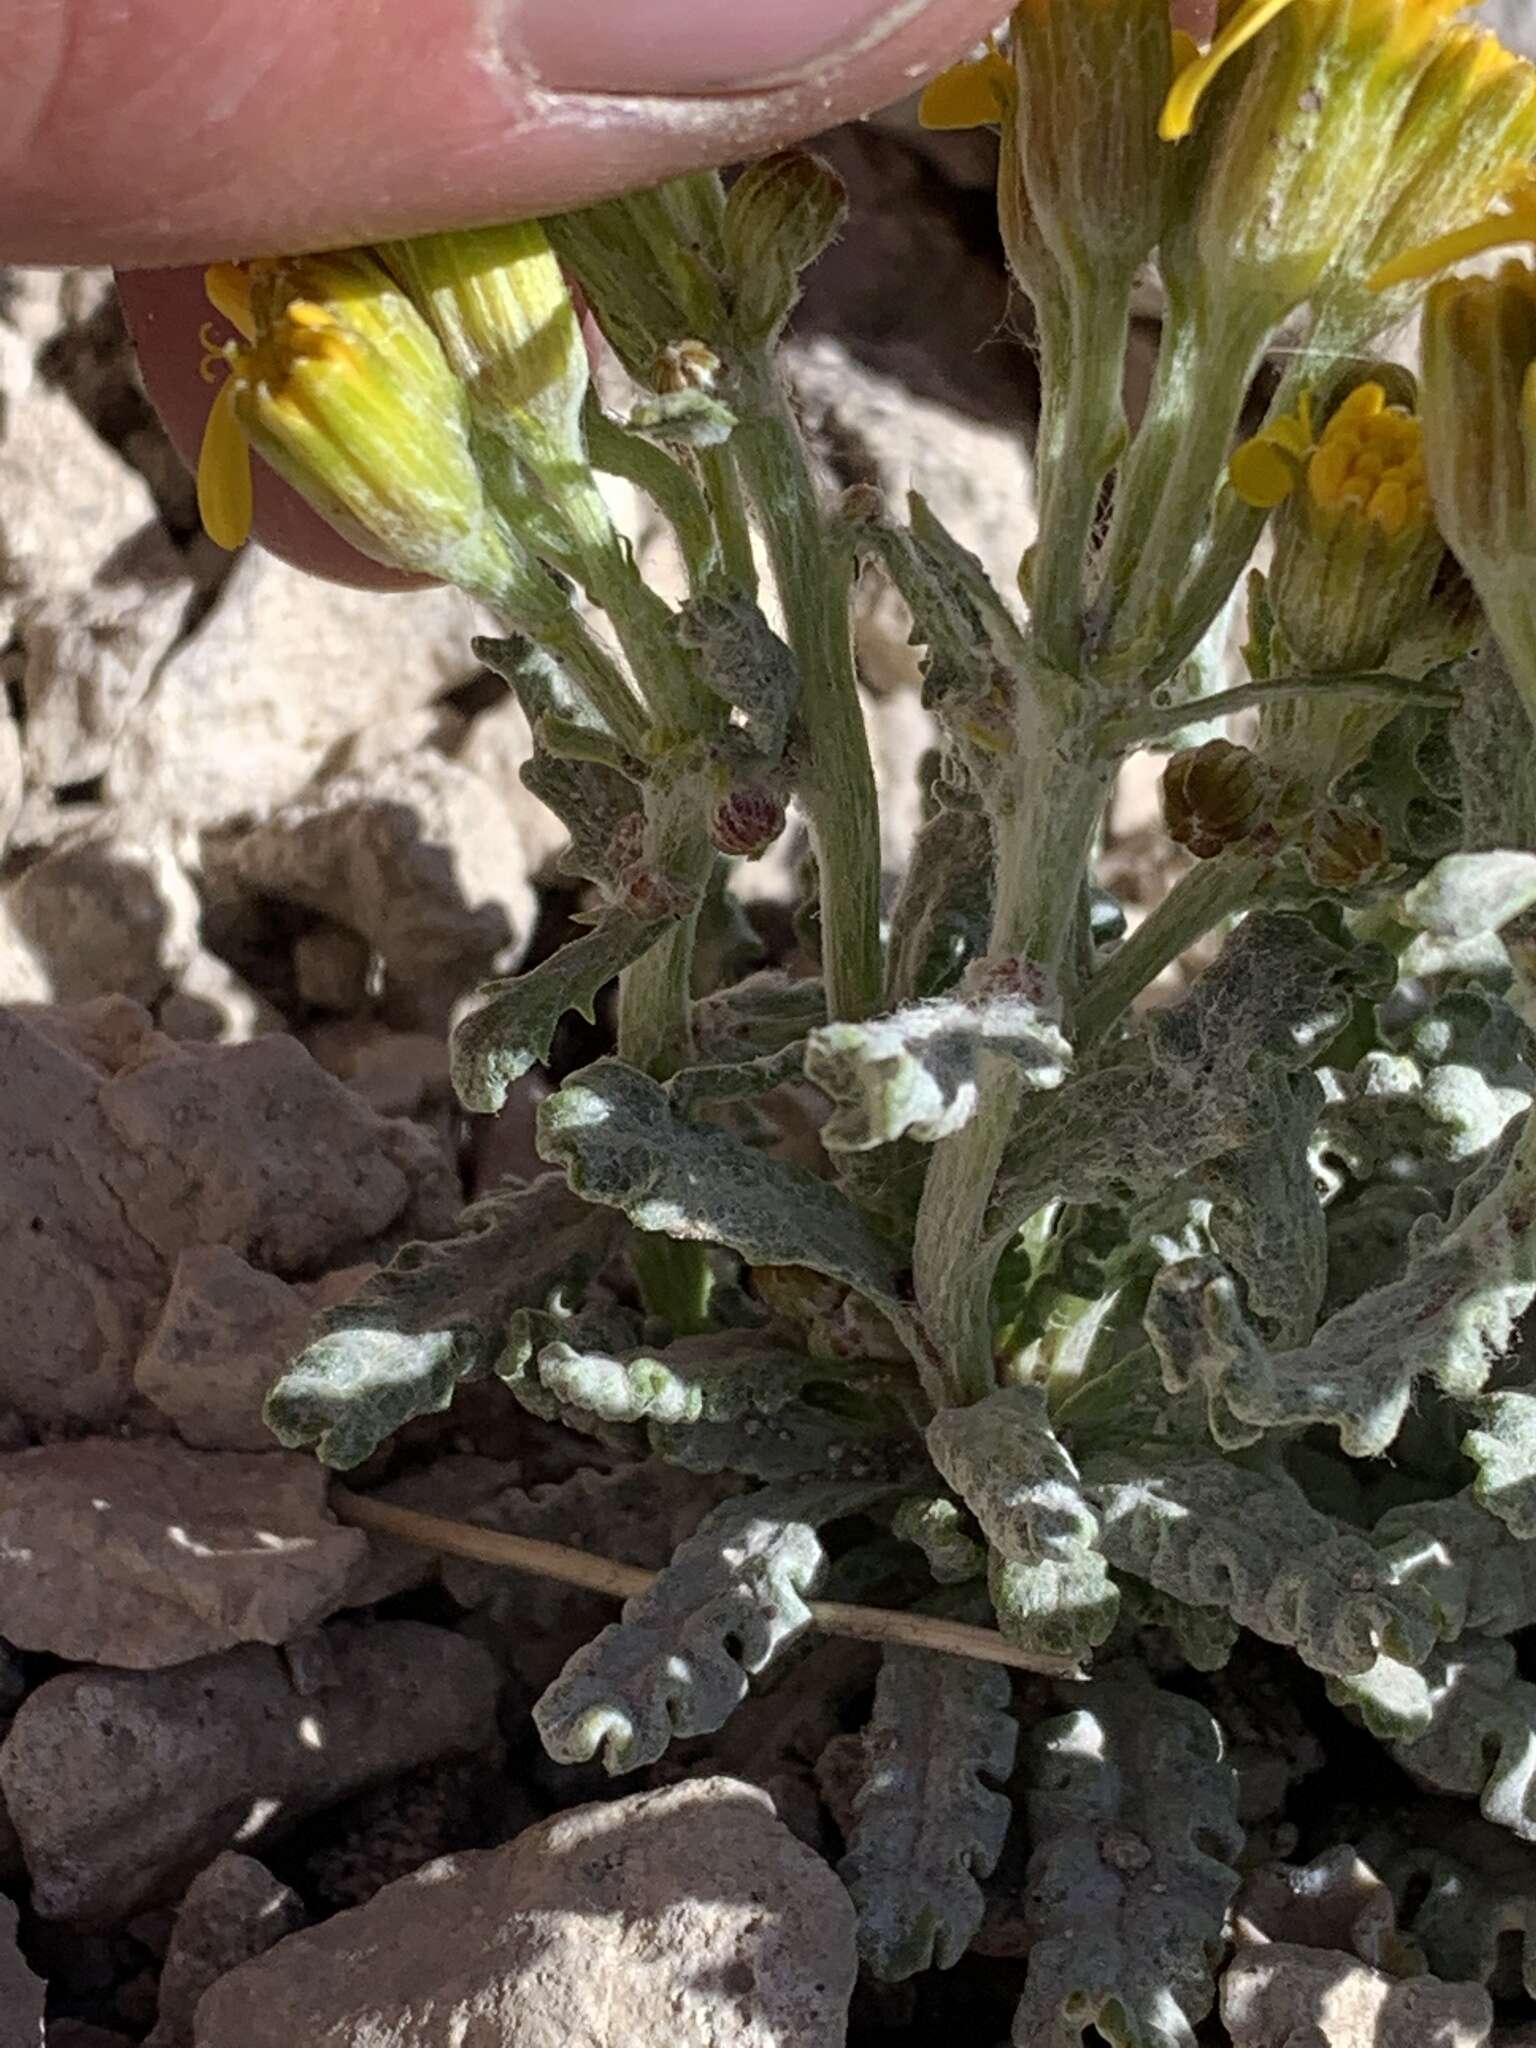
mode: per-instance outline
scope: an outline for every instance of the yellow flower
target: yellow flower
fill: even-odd
[[[1190,133],[1201,101],[1215,78],[1232,59],[1289,9],[1302,18],[1300,31],[1320,49],[1330,37],[1374,47],[1383,63],[1398,66],[1418,59],[1464,0],[1241,0],[1205,53],[1179,73],[1168,95],[1159,127],[1164,140],[1179,141]]]
[[[1401,125],[1422,76],[1443,45],[1460,0],[1243,0],[1228,16],[1209,50],[1176,80],[1161,110],[1160,133],[1172,141],[1186,136],[1217,81],[1221,89],[1196,134],[1198,181],[1190,222],[1164,248],[1174,282],[1214,318],[1240,324],[1258,338],[1327,285],[1332,267],[1378,225],[1385,192],[1391,189]]]
[[[229,374],[209,419],[199,466],[199,500],[209,532],[223,546],[239,545],[250,529],[249,444],[347,536],[379,559],[486,592],[502,588],[510,563],[505,543],[488,509],[470,449],[465,397],[426,322],[371,252],[359,251],[215,267],[206,278],[211,300],[243,337],[211,353],[205,372],[224,362]]]
[[[577,316],[557,259],[538,223],[526,222],[482,231],[428,236],[379,246],[378,254],[434,329],[453,374],[465,388],[477,423],[506,441],[536,468],[565,463],[586,464],[580,416],[589,380],[588,359]]]
[[[1369,281],[1372,289],[1382,292],[1402,283],[1427,278],[1459,262],[1495,249],[1526,243],[1536,243],[1536,175],[1527,171],[1513,183],[1503,206],[1479,220],[1407,251],[1377,269]]]
[[[1316,433],[1310,404],[1304,399],[1296,415],[1274,423],[1232,458],[1233,487],[1252,504],[1279,508],[1268,597],[1289,658],[1315,673],[1364,672],[1386,664],[1393,646],[1419,622],[1444,555],[1444,545],[1435,527],[1429,493],[1422,422],[1407,406],[1391,403],[1384,383],[1370,378],[1351,389]]]
[[[1015,85],[1012,65],[991,39],[983,57],[963,62],[943,72],[928,85],[919,101],[918,116],[921,126],[931,130],[958,130],[998,124],[1007,118],[1014,100]]]

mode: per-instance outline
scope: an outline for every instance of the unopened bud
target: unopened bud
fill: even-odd
[[[1198,858],[1207,858],[1254,837],[1263,826],[1275,796],[1274,782],[1257,755],[1222,738],[1172,756],[1165,771],[1163,785],[1164,816],[1170,836]]]
[[[672,395],[689,390],[713,393],[723,367],[719,356],[703,342],[691,338],[666,345],[657,355],[651,371],[650,381],[657,394]]]
[[[733,287],[735,321],[744,339],[760,345],[778,335],[799,294],[799,274],[818,258],[839,232],[847,215],[847,193],[840,178],[821,158],[799,150],[782,152],[747,167],[727,196],[722,235]]]
[[[620,903],[639,921],[649,923],[685,917],[693,909],[696,898],[688,889],[662,874],[642,860],[633,862],[619,872],[617,881]]]
[[[782,803],[770,791],[749,785],[739,785],[715,807],[709,826],[710,841],[722,854],[748,859],[758,859],[783,832],[786,816]]]
[[[1308,821],[1302,836],[1303,855],[1309,875],[1321,887],[1340,892],[1355,889],[1382,879],[1392,868],[1389,846],[1382,826],[1369,812],[1358,808],[1327,806]]]

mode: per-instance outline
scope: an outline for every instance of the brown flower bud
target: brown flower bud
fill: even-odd
[[[786,821],[784,807],[770,791],[744,784],[736,787],[715,807],[709,826],[709,837],[713,845],[723,854],[749,859],[759,858],[782,832]]]
[[[642,922],[648,923],[684,917],[694,908],[695,898],[686,888],[641,861],[635,861],[623,869],[618,876],[619,899],[623,907]]]
[[[1303,840],[1303,855],[1309,875],[1320,887],[1344,892],[1381,879],[1392,866],[1386,834],[1377,819],[1364,809],[1328,805],[1307,822]]]
[[[760,344],[774,339],[799,296],[799,274],[821,254],[839,232],[847,213],[847,190],[828,164],[805,151],[785,151],[752,165],[738,178],[728,194],[722,232],[733,293],[735,322],[746,341]]]
[[[1253,836],[1261,828],[1275,796],[1272,777],[1255,754],[1224,739],[1214,739],[1197,748],[1184,750],[1169,761],[1163,780],[1163,811],[1170,836],[1198,858],[1208,858]]]
[[[656,357],[651,374],[652,387],[660,394],[669,395],[688,390],[713,392],[723,368],[720,357],[703,342],[690,338],[666,345]]]

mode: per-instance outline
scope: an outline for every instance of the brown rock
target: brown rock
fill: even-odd
[[[93,831],[61,842],[21,872],[0,898],[0,914],[28,951],[43,981],[45,1000],[73,1002],[116,993],[152,1006],[173,988],[199,951],[199,902],[164,834],[124,835],[100,826]],[[33,1000],[31,981],[24,986],[0,988],[5,1000]]]
[[[186,1443],[211,1450],[276,1451],[277,1443],[263,1421],[262,1406],[268,1388],[302,1343],[315,1308],[306,1292],[254,1267],[227,1246],[201,1246],[182,1252],[175,1267],[170,1294],[133,1372],[136,1386],[173,1425]]]
[[[17,1909],[7,1900],[0,1897],[0,2048],[38,2048],[42,2039],[45,1986],[27,1966],[16,1945]]]
[[[178,1913],[160,1977],[157,2017],[144,2048],[191,2048],[194,2009],[205,1991],[223,1975],[263,1952],[304,1924],[305,1910],[297,1895],[254,1858],[231,1851],[221,1854],[191,1882]]]
[[[197,2009],[197,2048],[357,2048],[441,2048],[479,2038],[528,2048],[788,2048],[835,2048],[842,2043],[856,1969],[853,1907],[829,1869],[790,1835],[761,1793],[728,1779],[711,1777],[572,1811],[527,1831],[506,1848],[446,1858],[379,1893],[368,1905],[293,1936],[216,1984]]]
[[[328,1685],[298,1692],[279,1651],[252,1645],[160,1672],[81,1671],[48,1680],[27,1698],[0,1750],[0,1785],[26,1852],[35,1911],[47,1917],[101,1925],[170,1896],[223,1849],[254,1851],[305,1816],[437,1756],[474,1752],[494,1739],[498,1678],[488,1654],[449,1630],[403,1622],[332,1624],[319,1639],[331,1656]]]
[[[19,1647],[80,1661],[151,1671],[247,1642],[279,1643],[314,1626],[337,1608],[367,1548],[361,1533],[338,1525],[325,1510],[327,1475],[313,1460],[295,1455],[255,1456],[192,1450],[168,1438],[133,1440],[94,1438],[0,1455],[0,1631]]]

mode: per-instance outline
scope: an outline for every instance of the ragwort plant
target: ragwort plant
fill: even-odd
[[[1005,1656],[1069,1676],[1018,1725],[1002,1665],[893,1645],[886,1651],[845,1868],[869,1968],[888,1979],[954,1964],[1011,1823],[1028,1831],[1029,1969],[1015,2039],[1186,2045],[1208,2007],[1239,1841],[1233,1782],[1212,1717],[1139,1654],[1153,1623],[1197,1670],[1224,1663],[1241,1629],[1292,1650],[1421,1781],[1536,1843],[1536,1688],[1517,1675],[1511,1635],[1536,1620],[1536,1375],[1518,1321],[1536,1294],[1536,272],[1450,278],[1428,291],[1421,383],[1371,347],[1416,312],[1428,280],[1467,254],[1536,236],[1536,72],[1454,21],[1455,0],[1241,0],[1204,54],[1170,31],[1167,0],[1023,0],[1005,45],[937,81],[925,102],[939,126],[990,122],[1000,133],[999,212],[1013,274],[1034,311],[1042,511],[1016,591],[999,591],[921,499],[820,498],[774,363],[800,279],[844,214],[836,177],[814,156],[707,174],[540,223],[210,272],[210,296],[241,338],[211,350],[224,374],[200,481],[210,531],[234,543],[249,523],[249,444],[374,554],[473,591],[506,621],[481,657],[509,681],[535,734],[526,782],[569,827],[571,871],[590,886],[589,928],[530,972],[486,984],[453,1034],[455,1082],[472,1111],[491,1112],[618,977],[617,1053],[571,1076],[541,1107],[546,1174],[476,1202],[455,1239],[412,1248],[320,1323],[267,1413],[285,1443],[353,1467],[412,1417],[445,1408],[456,1385],[491,1375],[526,1411],[742,1484],[540,1699],[536,1720],[555,1759],[654,1764],[673,1739],[715,1730],[806,1625],[820,1589],[997,1631]],[[888,915],[881,908],[877,798],[856,692],[849,593],[863,564],[900,589],[940,734],[926,818]],[[821,973],[704,985],[725,862],[761,855],[797,805],[816,857],[803,919]],[[1195,858],[1168,898],[1130,936],[1091,876],[1116,766],[1133,748],[1169,751],[1168,829]],[[675,606],[642,581],[597,486],[599,472],[630,480],[676,534],[688,594]],[[1153,263],[1167,304],[1149,403],[1133,427],[1121,397],[1133,288]],[[597,398],[570,277],[637,393],[625,417]],[[1193,941],[1226,930],[1213,964],[1174,1006],[1138,1014],[1137,998]],[[821,1104],[819,1171],[779,1144],[786,1088]],[[1246,607],[1246,681],[1223,673],[1227,626]],[[1257,714],[1251,744],[1220,737],[1229,712]]]

